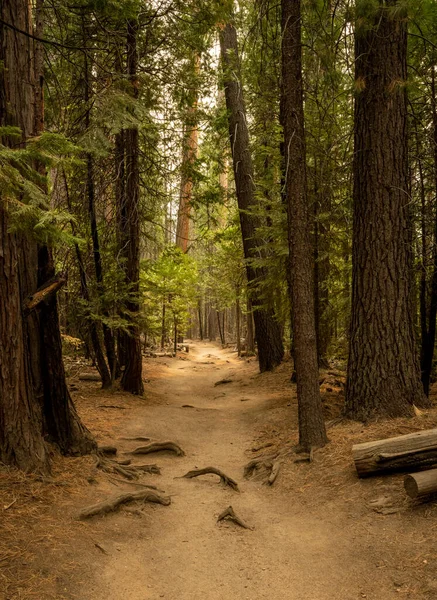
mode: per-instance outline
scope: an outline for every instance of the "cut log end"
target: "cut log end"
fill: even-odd
[[[418,495],[419,493],[419,489],[417,483],[414,478],[410,475],[407,475],[404,480],[404,487],[406,491],[406,492],[410,498],[415,499]]]
[[[405,476],[404,481],[404,487],[409,497],[413,499],[429,498],[437,496],[437,469],[431,469],[415,473]]]

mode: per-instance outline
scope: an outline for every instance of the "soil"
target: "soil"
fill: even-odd
[[[118,447],[118,459],[132,458],[134,464],[157,463],[163,474],[142,476],[140,482],[157,486],[172,498],[171,506],[132,503],[113,513],[79,522],[76,517],[82,508],[113,495],[139,490],[141,486],[95,470],[93,458],[54,458],[54,477],[47,481],[0,470],[0,493],[3,542],[0,546],[0,600],[30,599],[131,600],[262,600],[346,600],[437,599],[437,506],[433,502],[418,506],[404,496],[402,475],[357,479],[350,453],[351,444],[437,426],[437,413],[433,409],[412,419],[400,419],[367,425],[340,421],[344,377],[338,372],[324,372],[321,386],[331,443],[314,453],[313,463],[297,462],[292,454],[285,462],[273,487],[265,484],[264,479],[243,479],[243,467],[250,460],[298,442],[295,385],[290,383],[290,363],[283,364],[274,373],[258,374],[256,359],[238,359],[233,349],[223,349],[214,343],[191,342],[189,354],[145,360],[146,393],[143,400],[118,392],[102,392],[96,382],[79,381],[75,372],[71,380],[72,392],[81,415],[100,443]],[[125,438],[148,437],[153,441],[175,441],[185,450],[185,457],[170,452],[130,457],[129,452],[145,442]],[[223,485],[217,475],[209,474],[190,479],[182,478],[189,470],[214,466],[238,482],[239,492]],[[251,529],[244,529],[228,519],[217,523],[218,517],[229,505]]]

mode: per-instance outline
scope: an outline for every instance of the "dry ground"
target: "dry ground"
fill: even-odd
[[[141,400],[118,392],[100,392],[98,383],[79,382],[72,376],[73,395],[81,414],[100,442],[117,445],[120,459],[139,443],[125,438],[138,436],[177,441],[187,453],[183,458],[168,453],[135,458],[135,463],[156,463],[162,468],[162,475],[146,475],[140,480],[165,490],[173,499],[170,506],[132,504],[113,514],[83,522],[75,519],[80,509],[110,495],[140,488],[95,470],[92,457],[66,459],[55,456],[53,476],[49,480],[0,469],[0,600],[56,599],[105,600],[264,600],[346,600],[437,599],[437,504],[416,505],[405,498],[401,475],[357,480],[349,451],[354,443],[437,426],[437,412],[433,410],[420,417],[364,425],[335,421],[341,406],[341,376],[328,374],[321,386],[327,418],[334,421],[329,430],[330,444],[314,454],[314,463],[295,463],[292,457],[284,464],[272,488],[259,480],[244,480],[243,467],[252,457],[267,454],[297,440],[295,386],[289,383],[290,364],[285,363],[274,373],[258,375],[256,360],[237,359],[235,353],[210,343],[197,342],[190,351],[175,358],[148,359],[145,364],[146,398]],[[216,466],[238,481],[241,493],[223,487],[215,475],[186,480],[180,477],[192,468]],[[230,504],[254,530],[244,530],[232,523],[216,524],[217,515]],[[230,383],[214,386],[221,379],[231,379]]]

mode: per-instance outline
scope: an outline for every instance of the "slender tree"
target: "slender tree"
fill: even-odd
[[[125,131],[126,156],[125,161],[126,181],[126,188],[124,197],[125,207],[125,225],[122,250],[126,259],[126,281],[129,287],[130,299],[126,304],[127,316],[131,321],[128,334],[124,340],[125,366],[121,381],[122,388],[126,391],[139,395],[143,395],[144,389],[142,378],[142,358],[139,327],[135,320],[139,310],[139,270],[140,248],[139,195],[139,136],[138,127],[133,126]],[[137,38],[138,24],[136,20],[129,20],[127,28],[127,70],[131,85],[131,93],[134,98],[138,98],[137,47]]]
[[[228,117],[229,138],[231,147],[237,198],[248,282],[251,287],[251,298],[254,311],[255,335],[258,348],[258,359],[261,372],[271,370],[281,362],[284,352],[280,327],[271,310],[265,306],[259,287],[267,277],[266,268],[254,264],[254,260],[266,257],[258,231],[260,226],[259,218],[252,212],[256,209],[254,177],[245,107],[241,82],[241,75],[236,28],[228,22],[220,31],[221,58],[223,67],[225,94]]]
[[[411,299],[411,246],[407,152],[407,22],[406,5],[396,0],[379,1],[371,4],[361,0],[357,4],[355,43],[355,76],[356,96],[355,101],[354,154],[352,310],[346,400],[346,414],[353,418],[364,420],[376,415],[402,416],[412,414],[412,404],[422,405],[424,400],[413,330],[413,313]]]
[[[282,0],[282,99],[281,103],[284,134],[285,164],[285,183],[289,238],[292,321],[299,418],[299,445],[307,451],[312,446],[322,446],[327,442],[320,395],[314,301],[313,249],[310,232],[311,217],[308,204],[307,190],[304,118],[303,105],[301,19],[300,0]]]

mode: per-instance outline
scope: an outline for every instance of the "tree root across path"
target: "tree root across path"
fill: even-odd
[[[192,478],[197,477],[201,475],[208,474],[215,474],[219,476],[222,483],[230,487],[238,492],[239,490],[237,482],[228,476],[218,469],[214,467],[205,467],[207,468],[197,469],[190,471],[183,476],[183,478]]]
[[[185,453],[180,446],[176,443],[171,441],[165,442],[153,442],[145,446],[140,446],[129,453],[134,455],[143,454],[147,454],[155,452],[165,451],[174,452],[178,456],[184,456]]]
[[[161,504],[167,506],[171,504],[171,498],[167,496],[162,496],[148,489],[135,492],[128,492],[91,506],[82,510],[77,517],[80,519],[86,519],[98,515],[102,515],[117,510],[121,505],[139,500],[143,502],[148,502]]]
[[[311,448],[310,453],[301,453],[299,448],[290,448],[288,447],[283,450],[271,455],[261,456],[249,461],[244,468],[244,478],[250,478],[254,475],[256,479],[265,479],[265,483],[272,485],[276,480],[283,462],[288,457],[290,457],[294,454],[300,454],[300,456],[293,461],[296,463],[306,462],[311,463],[313,460],[314,448]]]
[[[141,473],[160,474],[160,469],[156,464],[138,465],[131,465],[129,460],[120,461],[118,462],[108,458],[98,452],[95,456],[95,468],[99,469],[107,473],[116,474],[120,475],[129,480],[138,480]]]
[[[235,512],[232,506],[228,506],[217,518],[217,523],[224,520],[230,520],[234,522],[241,527],[247,529],[251,530],[255,529],[244,522]]]

